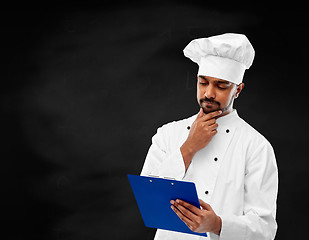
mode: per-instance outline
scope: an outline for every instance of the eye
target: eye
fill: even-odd
[[[207,85],[209,83],[203,82],[200,81],[199,84],[202,85]]]
[[[219,83],[217,86],[217,88],[223,90],[228,89],[231,85],[228,83]]]

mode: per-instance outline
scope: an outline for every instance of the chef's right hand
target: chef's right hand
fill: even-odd
[[[217,132],[218,125],[215,118],[223,112],[220,110],[206,114],[205,115],[201,107],[199,114],[191,126],[189,134],[184,144],[182,145],[181,150],[185,163],[187,169],[193,157],[198,151],[207,146],[213,137]]]

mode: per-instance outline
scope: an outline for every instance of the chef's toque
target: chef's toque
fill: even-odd
[[[198,75],[209,76],[229,81],[238,85],[241,83],[244,75],[245,69],[249,69],[253,61],[255,53],[253,47],[245,35],[241,34],[228,33],[206,38],[201,38],[193,40],[185,47],[183,51],[185,56],[191,59],[191,60],[199,65]]]

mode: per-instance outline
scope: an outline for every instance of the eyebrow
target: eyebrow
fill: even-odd
[[[225,81],[219,80],[221,81],[217,81],[217,83],[222,84],[230,84],[230,82],[226,81]]]
[[[206,77],[199,75],[198,77],[203,79],[206,80],[207,80]]]
[[[222,84],[230,84],[231,82],[223,80],[216,80],[217,83]],[[206,77],[201,75],[198,76],[203,79],[208,81]]]

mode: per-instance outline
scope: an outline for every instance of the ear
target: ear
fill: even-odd
[[[238,85],[237,86],[235,94],[235,99],[238,98],[238,97],[240,93],[244,87],[244,83],[241,83]]]

